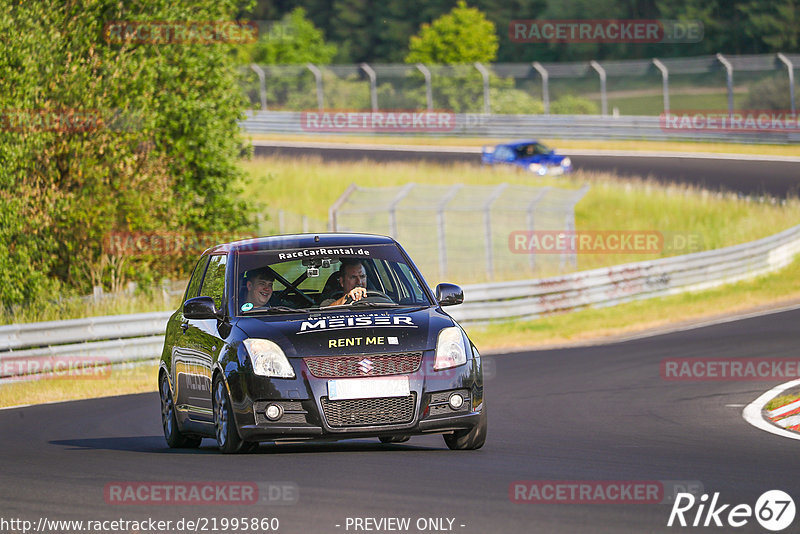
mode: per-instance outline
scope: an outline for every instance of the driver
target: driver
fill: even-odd
[[[247,293],[245,303],[252,303],[254,308],[266,307],[273,293],[274,274],[267,266],[246,272],[246,283]]]
[[[363,264],[358,260],[343,260],[339,272],[339,283],[345,294],[337,300],[327,299],[321,303],[321,307],[341,305],[345,303],[348,297],[354,302],[366,297],[367,293],[366,285],[367,279],[366,271]]]

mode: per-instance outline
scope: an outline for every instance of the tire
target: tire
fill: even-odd
[[[214,424],[216,437],[219,450],[223,453],[228,454],[246,453],[258,447],[258,443],[248,442],[242,440],[238,433],[233,413],[232,404],[224,381],[218,375],[214,380],[212,389],[213,393],[212,399],[213,403]]]
[[[170,386],[166,375],[162,373],[160,381],[160,389],[162,422],[162,426],[167,443],[170,448],[198,448],[203,438],[185,435],[179,431],[175,412],[174,403]]]
[[[406,435],[395,435],[393,436],[380,436],[379,438],[380,442],[385,444],[396,443],[402,443],[406,442],[410,440],[410,436]]]
[[[443,437],[445,442],[449,449],[454,450],[475,450],[479,449],[484,445],[487,434],[488,419],[485,405],[484,403],[479,422],[476,426],[469,430],[456,431],[451,434],[444,434]]]

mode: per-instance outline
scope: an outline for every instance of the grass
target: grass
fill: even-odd
[[[11,310],[4,308],[0,309],[0,324],[22,323],[46,321],[56,321],[88,317],[142,313],[160,311],[174,311],[181,301],[183,295],[163,296],[159,291],[154,294],[148,294],[144,293],[135,295],[122,294],[111,296],[98,300],[87,299],[79,297],[65,298],[39,306],[15,306]]]
[[[555,345],[578,342],[648,330],[679,322],[690,323],[722,313],[733,313],[784,302],[797,302],[800,298],[800,259],[796,259],[791,265],[776,273],[704,291],[631,302],[608,308],[588,309],[567,314],[546,316],[535,320],[507,322],[467,327],[470,337],[479,349],[491,348],[495,350],[534,346]]]
[[[590,149],[697,153],[743,154],[771,156],[800,156],[800,145],[772,145],[745,143],[624,140],[571,140],[552,138],[539,139],[549,146],[564,149]],[[476,147],[487,145],[494,145],[504,140],[494,138],[478,138],[435,136],[408,136],[368,135],[363,136],[322,134],[293,135],[277,134],[250,134],[249,139],[262,140],[300,142],[320,142],[354,144],[397,145],[453,146]]]
[[[547,346],[586,341],[632,333],[676,323],[697,321],[725,312],[745,311],[760,306],[800,300],[800,259],[783,270],[754,280],[733,284],[701,292],[633,302],[609,308],[590,309],[566,314],[546,316],[535,320],[508,322],[466,327],[471,339],[482,352]],[[110,376],[104,379],[64,378],[27,382],[0,384],[0,407],[107,396],[112,392],[116,395],[157,391],[157,362],[135,366],[114,366]],[[770,409],[786,403],[778,398],[765,408]]]
[[[778,408],[800,399],[800,393],[781,395],[770,400],[763,408],[765,410],[770,411]]]
[[[800,220],[800,202],[792,199],[781,206],[744,200],[732,195],[715,194],[685,185],[663,185],[641,180],[621,180],[609,173],[578,173],[566,178],[534,178],[529,174],[503,168],[487,168],[466,164],[441,165],[425,162],[396,162],[365,165],[359,162],[323,162],[314,158],[293,159],[273,157],[243,162],[251,178],[244,193],[257,210],[258,203],[274,207],[281,206],[318,222],[310,231],[323,231],[328,209],[352,182],[364,187],[398,186],[409,183],[448,185],[459,183],[485,186],[503,183],[574,188],[588,184],[592,187],[575,208],[576,230],[654,231],[691,234],[699,239],[702,249],[714,249],[762,238],[798,224]],[[505,244],[495,252],[496,280],[528,278],[557,274],[551,271],[531,270],[526,255],[512,254]],[[579,254],[577,268],[583,270],[691,252],[681,249],[654,254]],[[416,233],[403,240],[430,282],[434,282],[439,270],[435,260],[414,253],[415,241],[423,239],[433,229],[433,213],[428,220],[419,212],[415,212]],[[464,247],[476,239],[475,226],[483,223],[479,213],[470,224],[448,226],[448,243],[458,242]],[[476,274],[456,265],[449,274],[453,282],[464,284],[487,281],[485,269]],[[365,218],[361,227],[351,228],[356,231],[389,233],[388,226]],[[274,218],[263,223],[262,233],[279,233]],[[508,228],[525,230],[525,215],[518,215],[519,222],[508,222]],[[498,237],[498,241],[507,240],[507,233]],[[300,228],[283,228],[287,233]],[[474,265],[482,262],[461,262]]]
[[[683,186],[663,186],[645,181],[623,181],[607,174],[577,174],[566,179],[533,179],[528,174],[464,165],[441,166],[425,163],[391,163],[387,164],[325,163],[315,159],[296,160],[269,158],[241,163],[251,177],[244,194],[257,210],[263,204],[273,207],[279,206],[321,220],[326,219],[328,207],[352,181],[363,186],[401,185],[411,181],[421,183],[490,185],[502,182],[577,187],[585,183],[592,184],[591,192],[576,206],[577,229],[650,229],[698,232],[705,248],[715,248],[760,238],[797,224],[800,219],[800,202],[791,200],[782,205],[744,201],[731,196],[722,196]],[[625,334],[684,321],[694,321],[724,312],[733,312],[783,302],[800,300],[800,264],[800,259],[780,272],[752,280],[701,292],[628,303],[611,308],[590,309],[563,315],[551,315],[534,320],[510,322],[468,327],[471,338],[482,351],[569,343]],[[104,379],[56,378],[33,382],[14,382],[0,385],[0,406],[6,406],[131,393],[157,391],[155,363],[141,366],[114,366],[111,375]],[[159,294],[103,300],[96,303],[81,300],[65,301],[61,308],[23,312],[24,320],[42,320],[176,309],[179,297],[163,297]],[[646,259],[641,256],[584,255],[579,257],[579,269]]]
[[[136,365],[126,364],[112,364],[110,372],[98,373],[97,377],[92,378],[78,377],[45,378],[40,380],[11,382],[0,385],[0,407],[93,398],[157,391],[157,381],[158,363],[154,361]]]

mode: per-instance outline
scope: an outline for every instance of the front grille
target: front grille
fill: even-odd
[[[422,352],[411,352],[407,353],[339,356],[303,358],[312,375],[318,378],[341,378],[348,377],[381,376],[413,373],[419,369],[422,359]]]
[[[390,397],[367,399],[357,399],[332,401],[325,397],[321,399],[323,412],[328,423],[332,427],[345,427],[411,423],[413,419],[416,402],[416,393],[412,392],[409,396],[401,397]]]

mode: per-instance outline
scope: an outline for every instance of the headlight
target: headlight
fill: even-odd
[[[448,327],[439,332],[435,357],[434,370],[442,370],[458,366],[466,363],[466,352],[462,333],[459,327]]]
[[[561,165],[561,166],[566,168],[571,166],[571,161],[569,157],[566,157],[562,160]]]
[[[244,342],[252,361],[253,369],[255,374],[268,377],[287,378],[295,378],[295,373],[284,353],[280,347],[272,341],[265,339],[246,339]]]
[[[528,165],[528,169],[533,172],[539,172],[542,167],[542,165],[535,163],[531,163]]]

